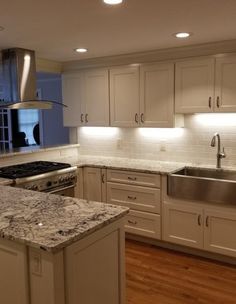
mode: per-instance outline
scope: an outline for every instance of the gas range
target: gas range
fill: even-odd
[[[74,188],[76,184],[77,176],[77,167],[73,167],[69,164],[65,163],[44,161],[37,161],[10,166],[0,168],[0,177],[11,179],[13,180],[13,186],[31,190],[53,193],[58,193],[62,195],[65,193],[69,193],[68,190]],[[69,196],[73,196],[71,190]]]

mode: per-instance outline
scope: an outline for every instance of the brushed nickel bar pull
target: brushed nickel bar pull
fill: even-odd
[[[198,215],[198,224],[200,227],[202,223],[201,219],[201,215]]]
[[[81,123],[84,123],[83,116],[85,115],[81,114],[80,119]]]
[[[85,122],[88,123],[88,114],[85,114]]]
[[[212,106],[212,97],[209,97],[208,104],[209,104],[209,108],[213,107]]]
[[[128,220],[128,223],[131,224],[136,225],[138,223],[136,221]]]
[[[128,199],[132,200],[136,200],[137,198],[134,196],[129,196],[128,194]]]
[[[209,227],[209,216],[207,216],[206,219],[206,227]]]
[[[136,181],[138,179],[136,177],[132,177],[128,176],[128,178],[127,176],[128,180]]]
[[[138,113],[136,113],[135,116],[135,121],[138,125],[139,120],[138,122]]]
[[[142,113],[141,116],[141,122],[144,123],[145,122],[144,119],[144,113]]]
[[[220,106],[220,97],[218,95],[216,100],[217,108],[221,107]]]

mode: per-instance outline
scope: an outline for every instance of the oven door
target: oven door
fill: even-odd
[[[64,187],[56,188],[55,190],[55,188],[48,191],[47,192],[47,193],[60,195],[63,196],[75,197],[75,185],[73,184],[74,185],[69,185]]]

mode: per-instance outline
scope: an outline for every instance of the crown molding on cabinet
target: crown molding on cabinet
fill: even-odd
[[[236,40],[229,40],[225,41],[221,41],[212,43],[207,43],[203,44],[180,47],[169,48],[151,51],[137,53],[133,53],[113,56],[101,57],[86,59],[82,60],[72,61],[62,63],[62,71],[64,72],[83,69],[105,67],[119,65],[135,64],[142,63],[159,61],[170,60],[176,60],[190,57],[214,55],[223,53],[231,53],[236,52]]]

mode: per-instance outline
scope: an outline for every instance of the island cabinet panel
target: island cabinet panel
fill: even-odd
[[[204,241],[204,247],[206,250],[226,255],[236,257],[236,233],[235,235],[236,227],[236,213],[232,212],[220,210],[216,210],[207,208],[205,210],[205,218]]]
[[[29,302],[28,279],[27,254],[27,251],[25,246],[2,239],[0,241],[0,304],[32,304]]]
[[[188,246],[196,248],[203,248],[203,209],[200,207],[189,206],[186,204],[169,203],[163,202],[163,240],[174,243]]]
[[[124,260],[123,256],[124,250],[124,231],[116,225],[111,225],[110,227],[106,227],[90,236],[66,248],[65,253],[66,277],[66,294],[67,304],[90,304],[94,303],[99,304],[125,304],[125,300],[124,291],[125,287],[124,282]]]

